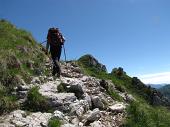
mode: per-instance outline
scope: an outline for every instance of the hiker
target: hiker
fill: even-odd
[[[52,74],[54,77],[57,73],[57,77],[60,77],[61,71],[59,63],[62,49],[62,45],[64,44],[65,40],[61,33],[60,32],[58,28],[50,28],[48,31],[47,39],[46,50],[48,54],[49,45],[50,47],[50,49],[51,57],[53,61],[53,69]]]

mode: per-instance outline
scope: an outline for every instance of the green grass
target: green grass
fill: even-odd
[[[61,125],[61,121],[60,120],[56,118],[51,118],[53,119],[50,119],[48,123],[48,127],[60,127]]]
[[[113,90],[109,90],[108,93],[114,100],[121,102],[123,101],[123,98],[117,93]]]
[[[24,105],[24,109],[31,111],[42,111],[42,112],[46,111],[51,110],[50,105],[49,107],[48,102],[46,98],[40,94],[38,90],[40,89],[38,87],[34,87],[28,92],[27,99]]]
[[[60,83],[57,87],[58,92],[68,92],[66,86],[66,84]]]
[[[8,94],[8,97],[4,88],[2,88],[1,84],[0,87],[1,85],[0,92],[0,115],[4,114],[2,113],[7,113],[15,109],[19,108],[19,106],[16,102],[16,97],[11,95],[9,96]]]
[[[20,84],[21,79],[20,81],[18,78],[19,77],[25,81],[26,83],[30,83],[31,79],[31,77],[37,75],[36,71],[34,70],[45,70],[45,66],[44,65],[46,57],[44,53],[42,52],[41,47],[39,44],[37,44],[35,40],[29,32],[22,29],[17,28],[9,22],[5,20],[0,20],[0,80],[0,86],[3,87],[4,91],[6,91],[6,94],[2,95],[4,99],[10,102],[10,99],[6,99],[12,94],[10,93],[14,91],[14,87],[15,87]],[[32,68],[26,65],[31,61],[33,61]]]
[[[128,116],[125,124],[124,127],[169,127],[170,125],[170,114],[169,110],[168,110],[164,107],[152,107],[149,105],[145,103],[138,102],[134,102],[132,103],[131,103],[127,110],[128,114]]]
[[[34,71],[25,64],[29,62],[29,61],[33,61],[33,69],[38,68],[43,70],[44,68],[43,64],[44,64],[46,58],[45,54],[41,51],[41,47],[35,41],[30,33],[24,30],[20,29],[18,29],[13,25],[7,21],[3,20],[0,20],[0,55],[0,61],[1,59],[0,63],[3,63],[5,71],[8,72],[18,74],[22,76],[24,77],[26,76],[30,76],[35,75]],[[20,66],[18,68],[17,64],[17,62]],[[26,71],[27,75],[23,75]],[[16,69],[15,72],[11,72],[15,70],[13,69]],[[1,74],[0,77],[2,76]]]

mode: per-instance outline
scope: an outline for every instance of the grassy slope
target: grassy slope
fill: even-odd
[[[31,34],[28,32],[24,30],[20,29],[18,29],[13,25],[7,21],[3,20],[0,20],[0,114],[4,112],[9,111],[17,107],[17,103],[16,105],[15,102],[16,98],[13,96],[11,96],[11,92],[13,91],[14,87],[22,83],[22,78],[25,82],[29,83],[31,76],[38,74],[40,72],[44,73],[44,67],[43,65],[45,60],[45,56],[40,47],[33,38]]]
[[[84,64],[86,61],[79,59],[78,62],[79,66],[81,67],[85,74],[86,74],[97,77],[97,78],[106,79],[110,79],[115,84],[117,88],[122,89],[124,89],[130,93],[135,97],[137,101],[131,103],[127,110],[128,114],[124,127],[169,127],[170,125],[170,111],[164,107],[160,106],[153,106],[149,104],[149,100],[144,96],[146,96],[145,92],[148,92],[148,89],[145,88],[141,90],[138,89],[133,86],[132,81],[133,79],[124,73],[122,76],[119,76],[115,74],[109,74],[105,72],[100,71],[98,73],[94,67],[89,67]]]

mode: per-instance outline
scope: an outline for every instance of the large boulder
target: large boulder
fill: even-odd
[[[50,113],[44,113],[38,112],[29,114],[29,116],[25,111],[19,110],[18,110],[11,112],[11,113],[7,118],[6,123],[3,124],[6,125],[10,125],[7,127],[13,127],[13,125],[19,127],[23,126],[36,127],[42,127],[42,125],[47,126],[48,122],[48,121],[52,116],[52,114]],[[0,125],[4,125],[2,124],[0,124]]]

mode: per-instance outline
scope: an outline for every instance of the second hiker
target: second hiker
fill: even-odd
[[[62,49],[62,45],[64,44],[65,40],[61,33],[60,32],[58,28],[50,28],[48,31],[47,38],[46,51],[48,52],[49,47],[50,45],[50,49],[51,57],[53,61],[53,67],[52,74],[54,77],[57,73],[57,77],[60,77],[61,71],[59,63]]]

